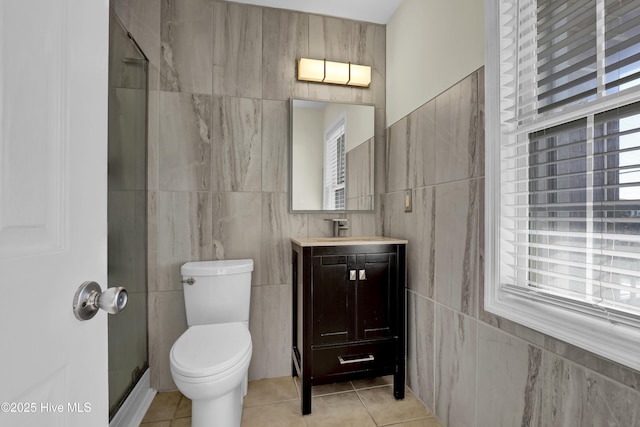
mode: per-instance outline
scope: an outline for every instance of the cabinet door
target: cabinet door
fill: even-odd
[[[395,268],[395,253],[383,253],[379,254],[359,254],[357,262],[358,267],[357,300],[357,340],[390,338],[394,334],[393,319],[393,308],[397,300],[395,278],[393,272]],[[365,278],[361,279],[360,270],[364,270]]]
[[[355,298],[355,282],[349,280],[349,265],[355,265],[355,255],[324,255],[313,257],[313,281],[311,293],[313,297],[313,345],[321,345],[343,343],[355,340],[354,308]]]

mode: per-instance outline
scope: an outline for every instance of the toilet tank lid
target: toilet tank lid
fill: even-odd
[[[181,266],[181,275],[186,276],[209,276],[228,275],[239,274],[253,271],[253,259],[242,259],[238,260],[220,260],[206,261],[188,262]]]

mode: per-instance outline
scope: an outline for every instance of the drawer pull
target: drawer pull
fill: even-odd
[[[361,270],[359,270],[359,280],[367,280],[366,273],[367,272],[363,269]]]
[[[355,281],[356,279],[356,270],[350,270],[349,273],[349,280],[351,281]]]
[[[347,359],[345,360],[342,356],[338,356],[338,359],[341,365],[363,362],[372,361],[376,360],[372,354],[369,354],[368,356],[360,358],[354,359]]]

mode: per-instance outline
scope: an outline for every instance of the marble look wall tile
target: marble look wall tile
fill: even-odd
[[[407,176],[408,172],[408,164],[407,141],[408,143],[407,132],[407,116],[397,122],[387,129],[387,133],[385,154],[386,162],[385,171],[386,193],[408,189],[409,187]]]
[[[287,193],[262,193],[262,214],[261,279],[263,285],[292,284],[291,269],[291,237],[306,237],[308,228],[307,215],[301,214],[288,214],[288,197]]]
[[[195,95],[167,92],[159,92],[159,190],[189,191],[205,191],[210,189],[211,170],[211,97],[204,95]]]
[[[289,103],[286,101],[271,101],[263,100],[262,105],[262,191],[267,192],[284,192],[288,191],[289,146]]]
[[[477,118],[478,129],[476,133],[477,140],[476,151],[476,162],[475,167],[477,176],[485,176],[485,94],[485,80],[484,67],[482,67],[477,71],[478,89],[478,120]]]
[[[261,285],[261,252],[260,248],[262,232],[262,193],[236,193],[223,193],[213,194],[213,243],[214,249],[213,258],[218,259],[240,259],[251,258],[254,263],[254,269],[252,275],[252,286]]]
[[[146,216],[146,191],[108,191],[108,273],[109,286],[125,286],[130,294],[137,292],[146,292],[147,275],[146,268],[146,232],[145,228]]]
[[[148,363],[147,337],[148,333],[147,314],[148,297],[146,292],[128,292],[127,308],[116,316],[108,316],[108,357],[109,389],[110,401],[115,402],[121,399],[121,393],[131,387],[132,375],[137,369],[144,370]],[[44,425],[50,425],[50,420]]]
[[[478,237],[479,233],[478,218],[478,195],[481,190],[479,180],[470,180],[451,183],[436,186],[435,247],[435,300],[454,309],[475,317],[477,307],[476,300],[480,283],[478,264]]]
[[[376,214],[374,212],[370,213],[355,213],[307,214],[308,228],[308,237],[329,237],[333,235],[332,223],[327,219],[343,218],[347,219],[349,228],[346,233],[347,236],[369,236],[377,234]]]
[[[408,288],[424,297],[433,298],[434,292],[435,257],[436,247],[436,220],[435,187],[423,187],[413,190],[412,212],[405,215],[407,222],[407,230],[406,235],[409,242],[407,249],[407,262]]]
[[[147,162],[146,166],[147,178],[146,189],[156,191],[159,189],[159,141],[160,137],[159,132],[160,93],[155,90],[150,90],[148,94],[147,129]]]
[[[149,91],[160,91],[160,75],[159,68],[152,64],[148,64],[148,85]]]
[[[407,384],[418,398],[429,408],[435,408],[434,351],[435,308],[434,302],[408,290],[407,298]]]
[[[525,427],[540,425],[541,409],[542,409],[541,394],[543,386],[542,363],[542,350],[512,336],[480,323],[478,323],[478,368],[477,426],[508,427],[520,426]]]
[[[372,68],[372,79],[370,87],[368,91],[360,92],[363,102],[374,104],[377,107],[384,108],[386,104],[386,26],[382,25],[368,24],[366,30],[364,37],[366,41],[366,49],[363,56],[359,56],[358,60],[364,65],[370,65]]]
[[[375,196],[374,204],[375,210],[378,216],[377,227],[377,234],[382,235],[382,194],[386,193],[386,157],[387,133],[385,120],[386,114],[384,109],[375,108],[375,145],[374,160],[375,164],[374,171],[375,178],[374,179],[375,184],[374,188]]]
[[[377,231],[377,215],[373,212],[371,213],[352,213],[348,215],[350,231],[352,236],[366,236],[381,235],[383,234]]]
[[[147,194],[147,288],[148,292],[157,289],[158,273],[157,267],[158,257],[158,249],[157,206],[158,192],[154,191],[148,191]]]
[[[306,219],[307,223],[307,237],[331,237],[333,234],[333,225],[332,219],[344,218],[348,218],[348,215],[341,213],[322,213],[318,214],[308,214]],[[353,235],[351,228],[351,224],[349,224],[350,229],[347,231],[346,235]]]
[[[436,130],[435,113],[435,101],[430,101],[407,116],[407,172],[407,177],[408,187],[415,188],[431,185],[435,183],[435,134]]]
[[[362,199],[371,203],[370,207],[373,207],[374,183],[374,174],[373,169],[375,160],[374,156],[375,144],[373,137],[346,153],[346,168],[347,172],[346,181],[346,193],[348,199]],[[363,207],[360,209],[366,209],[369,207]]]
[[[435,149],[436,165],[436,182],[441,183],[479,176],[480,166],[484,159],[480,155],[478,136],[479,127],[478,118],[478,75],[474,73],[436,97],[436,145]]]
[[[478,287],[477,309],[476,313],[480,313],[481,310],[484,310],[484,293],[485,271],[485,180],[484,177],[479,179],[478,198],[478,259]]]
[[[544,347],[545,339],[545,335],[539,332],[504,318],[495,315],[487,311],[481,310],[478,316],[479,320],[514,336],[534,344],[540,347]],[[484,291],[482,287],[479,298],[484,298]]]
[[[383,108],[385,103],[385,88],[386,64],[385,60],[386,38],[386,28],[381,25],[317,15],[309,15],[309,58],[325,58],[329,60],[367,65],[372,66],[372,81],[369,89],[329,85],[309,84],[309,96],[318,99],[326,99],[349,102],[357,102],[373,104],[377,107]]]
[[[161,90],[179,92],[203,94],[212,95],[212,80],[213,48],[214,34],[212,25],[213,19],[213,3],[208,0],[177,1],[171,0],[162,0],[161,7],[161,43],[162,53],[160,69],[161,77]]]
[[[146,70],[139,61],[132,62],[122,60],[128,58],[137,60],[141,60],[142,56],[136,46],[128,36],[126,30],[117,16],[110,12],[109,37],[109,87],[112,88],[146,89]]]
[[[435,358],[435,397],[434,412],[443,425],[450,426],[475,426],[476,394],[477,332],[477,322],[469,317],[453,311],[437,303],[436,307]]]
[[[179,279],[179,267],[185,260],[240,257],[255,253],[254,286],[252,299],[251,324],[254,346],[251,374],[254,378],[290,375],[290,236],[305,236],[321,227],[318,220],[313,227],[310,214],[288,214],[288,121],[288,101],[289,96],[309,97],[312,85],[321,98],[376,104],[376,162],[384,171],[385,129],[384,116],[385,26],[345,21],[344,26],[355,48],[343,48],[346,40],[332,30],[343,25],[334,19],[213,0],[178,2],[171,0],[155,0],[161,2],[158,29],[162,46],[159,62],[162,93],[157,94],[157,183],[151,187],[159,211],[150,218],[148,230],[154,230],[156,242],[149,240],[149,256],[157,261],[156,278],[149,277],[153,301],[165,296],[181,297],[178,305],[154,303],[150,306],[150,320],[159,324],[150,335],[151,365],[155,384],[164,389],[175,389],[168,369],[168,352],[171,344],[185,327],[181,287],[174,279]],[[322,27],[322,52],[349,50],[348,60],[373,66],[373,81],[370,89],[345,88],[294,82],[295,58],[299,51],[312,58],[307,42],[315,31],[310,28],[310,18]],[[349,214],[351,232],[358,234],[383,234],[379,207],[377,214]],[[376,175],[376,192],[384,192],[384,172]],[[260,203],[260,213],[254,213],[256,196]],[[207,98],[209,112],[198,105]],[[325,41],[325,29],[330,33]]]
[[[309,31],[309,14],[291,12],[277,9],[265,8],[263,12],[263,32],[262,37],[263,43],[262,60],[263,70],[262,77],[263,99],[287,100],[291,97],[308,97],[308,84],[297,81],[296,59],[303,57],[308,57]]]
[[[262,102],[253,99],[241,98],[215,97],[213,101],[212,156],[212,190],[216,192],[242,191],[257,192],[261,191],[262,163],[261,159],[262,143]]]
[[[160,47],[161,43],[160,32],[160,16],[161,0],[113,0],[112,3],[117,14],[125,27],[132,35],[141,48],[151,64],[158,70],[160,66]],[[158,89],[154,85],[153,89]]]
[[[549,353],[545,352],[543,356],[544,387],[543,394],[542,426],[548,427],[563,426],[634,426],[640,424],[640,392],[623,386],[581,367]]]
[[[171,391],[177,389],[170,373],[169,359],[170,349],[179,336],[187,329],[183,291],[174,291],[172,292],[149,292],[149,363],[151,367],[151,387],[159,391]]]
[[[416,188],[434,184],[435,180],[435,102],[431,101],[387,128],[386,169],[386,192],[395,191],[411,188]]]
[[[544,348],[575,363],[585,367],[618,382],[636,390],[640,390],[640,372],[609,360],[557,339],[550,336],[544,336]]]
[[[346,210],[363,211],[370,210],[375,204],[375,198],[374,194],[369,196],[361,197],[357,197],[353,198],[349,197],[346,200]]]
[[[146,104],[147,98],[146,91],[139,89],[113,88],[109,90],[109,113],[108,117],[109,133],[108,156],[108,186],[111,191],[118,190],[129,191],[133,190],[144,191],[146,187],[146,129],[147,125],[146,118]]]
[[[382,197],[382,227],[383,235],[387,237],[391,237],[403,239],[407,238],[407,224],[408,218],[404,208],[405,196],[404,192],[385,193]]]
[[[258,98],[262,98],[262,44],[262,8],[226,2],[214,1],[213,9],[213,95],[220,95]]]
[[[158,194],[157,209],[157,240],[158,250],[157,259],[158,275],[156,284],[150,284],[150,290],[165,291],[169,290],[182,291],[180,268],[182,264],[191,261],[209,260],[213,258],[212,232],[212,206],[211,195],[207,193],[162,192]]]
[[[291,375],[291,285],[276,285],[274,286],[261,286],[252,288],[250,317],[249,326],[252,338],[253,350],[252,360],[249,369],[249,380],[255,380],[266,378],[272,378]]]

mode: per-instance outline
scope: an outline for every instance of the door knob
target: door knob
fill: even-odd
[[[73,308],[73,312],[78,320],[88,320],[94,317],[99,308],[111,314],[116,314],[121,312],[126,306],[128,299],[127,290],[123,287],[116,287],[108,288],[103,293],[98,283],[91,281],[86,281],[78,289],[74,297]]]

